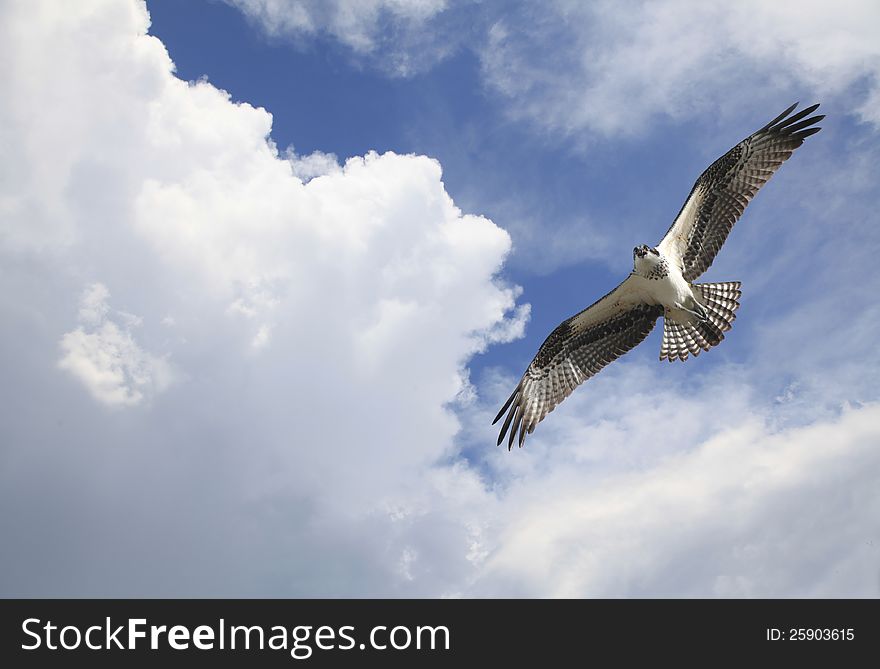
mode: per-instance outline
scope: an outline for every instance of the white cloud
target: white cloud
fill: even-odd
[[[227,0],[261,22],[269,33],[300,33],[313,34],[320,31],[328,32],[357,51],[369,51],[375,48],[377,41],[381,39],[381,19],[387,16],[392,22],[419,23],[426,21],[445,9],[447,0],[362,0],[355,3],[338,0],[327,2],[311,0]]]
[[[0,180],[5,219],[0,243],[5,331],[35,353],[8,361],[29,385],[25,396],[53,395],[49,411],[69,428],[57,435],[45,434],[27,409],[2,420],[8,449],[38,441],[53,453],[84,442],[66,473],[92,480],[95,470],[118,472],[120,486],[108,482],[52,501],[61,508],[51,537],[65,537],[78,522],[66,512],[94,504],[149,521],[165,514],[131,480],[163,489],[172,517],[198,488],[215,501],[198,523],[215,529],[227,548],[241,541],[226,534],[232,526],[215,514],[242,518],[263,541],[268,507],[286,517],[275,549],[303,540],[307,551],[345,539],[352,526],[420,479],[433,462],[450,454],[459,423],[450,405],[466,386],[462,369],[473,353],[522,331],[523,308],[507,323],[517,292],[496,276],[511,244],[507,233],[483,217],[462,213],[444,190],[440,164],[424,156],[369,153],[304,182],[268,139],[272,117],[266,110],[231,102],[228,95],[204,81],[188,83],[173,77],[173,64],[160,41],[145,34],[149,20],[143,3],[96,0],[90,3],[5,4],[0,12],[0,49],[5,60],[0,126],[11,141],[3,157],[4,171],[15,178]],[[145,411],[116,413],[111,419],[80,402],[80,386],[57,383],[56,350],[40,348],[44,337],[56,344],[62,333],[62,365],[102,404],[145,405]],[[112,311],[104,287],[92,286],[81,305],[82,325],[70,331],[68,285],[84,285],[83,276],[99,276],[118,302],[139,316]],[[31,480],[27,451],[4,476],[3,500],[23,499],[43,487],[16,484]],[[180,533],[174,541],[163,530],[160,550],[188,551],[184,564],[207,546],[184,520],[168,520]],[[138,536],[93,537],[83,551],[107,556],[141,544]],[[344,558],[351,569],[374,545],[391,541],[386,524]],[[140,590],[144,585],[102,568],[98,589]],[[168,390],[162,360],[145,348],[163,351],[180,375]],[[71,580],[54,585],[60,593],[87,583],[60,569]],[[109,456],[103,447],[122,441],[126,447]],[[34,574],[16,587],[40,588]],[[314,587],[328,592],[330,582],[318,580]],[[28,565],[27,553],[8,558]],[[1,518],[8,532],[17,519]],[[326,529],[312,537],[314,522]]]
[[[830,5],[818,1],[792,5],[754,1],[725,4],[678,0],[643,3],[636,7],[612,2],[582,3],[559,0],[548,7],[524,6],[507,16],[502,16],[489,28],[481,53],[484,74],[491,87],[514,102],[511,113],[553,131],[569,135],[586,130],[603,135],[642,134],[654,119],[682,121],[711,114],[729,116],[738,113],[739,102],[745,97],[752,108],[759,99],[778,103],[778,98],[809,96],[827,102],[860,86],[869,91],[856,111],[863,120],[880,123],[877,106],[870,103],[880,85],[880,46],[875,38],[880,25],[880,6],[868,0],[858,0]]]
[[[874,597],[880,594],[880,497],[872,480],[880,462],[876,445],[880,439],[880,406],[844,409],[842,416],[776,432],[753,406],[728,405],[720,422],[714,397],[688,399],[674,392],[668,397],[637,396],[620,411],[601,399],[602,389],[593,389],[592,397],[600,402],[604,419],[575,423],[574,416],[593,413],[584,397],[578,398],[561,422],[533,440],[533,457],[510,473],[501,499],[507,512],[495,515],[489,545],[494,547],[473,578],[470,594],[506,593],[523,596],[595,597],[793,597]],[[670,411],[689,423],[690,439],[667,432]],[[722,397],[732,388],[714,381],[710,391]],[[618,399],[620,386],[608,394]]]
[[[438,39],[428,28],[432,20],[447,9],[447,0],[360,0],[356,2],[339,0],[224,0],[229,4],[235,6],[256,22],[271,36],[300,39],[322,34],[332,36],[360,56],[376,56],[374,62],[392,75],[406,76],[440,60],[455,49],[443,39]],[[396,36],[390,39],[386,36],[390,33]]]
[[[294,175],[303,181],[306,182],[316,177],[338,172],[341,170],[338,158],[334,153],[327,153],[317,150],[310,154],[304,155],[297,154],[292,147],[288,147],[284,155],[290,163]]]
[[[88,287],[81,298],[79,313],[80,327],[64,334],[59,342],[62,353],[58,366],[78,379],[96,400],[110,406],[133,406],[141,403],[145,398],[164,391],[174,379],[174,373],[168,362],[143,350],[134,339],[130,328],[140,325],[141,319],[125,312],[116,312],[116,317],[124,323],[122,327],[110,317],[109,292],[103,284],[97,283]]]

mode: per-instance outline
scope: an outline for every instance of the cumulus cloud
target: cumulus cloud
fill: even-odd
[[[38,355],[4,361],[8,379],[21,377],[20,396],[53,395],[50,411],[63,434],[42,433],[30,411],[5,407],[3,447],[56,451],[87,438],[102,454],[82,447],[67,474],[88,479],[97,457],[121,477],[149,481],[183,506],[196,485],[176,485],[164,462],[210,463],[216,482],[200,486],[215,503],[199,521],[233,543],[218,512],[244,515],[262,541],[269,526],[286,558],[343,540],[351,525],[412,485],[419,487],[425,469],[453,452],[452,440],[460,426],[450,405],[467,387],[466,361],[488,344],[521,334],[527,308],[513,312],[518,291],[496,276],[511,245],[508,234],[486,218],[463,213],[444,190],[440,164],[424,156],[370,153],[333,168],[327,155],[286,161],[269,139],[271,116],[266,110],[231,102],[228,94],[203,81],[181,82],[161,41],[146,34],[149,16],[143,3],[107,1],[41,10],[36,3],[3,5],[1,50],[13,67],[4,71],[0,126],[12,140],[4,154],[3,207],[4,336],[24,342]],[[60,484],[52,498],[60,525],[46,524],[36,542],[66,535],[78,522],[66,512],[111,503],[114,513],[144,514],[152,494],[108,483],[65,497]],[[30,497],[27,452],[2,487],[5,501]],[[84,389],[103,404],[148,405],[146,412],[121,412],[111,421],[77,401]],[[139,546],[136,536],[108,535],[81,549],[107,555]],[[102,277],[81,299],[79,327],[71,330],[69,306],[85,276]],[[142,591],[146,584],[108,573],[99,590]],[[62,367],[83,385],[61,384],[50,372],[61,336]],[[7,556],[6,579],[29,560],[24,542],[21,554]],[[166,384],[165,356],[181,375],[173,387]],[[275,507],[286,530],[258,517]],[[105,285],[113,287],[113,300],[138,316],[112,310]],[[7,515],[2,526],[13,535],[26,530]],[[377,542],[390,551],[386,525],[379,523]],[[205,546],[191,536],[186,563]],[[197,466],[182,464],[182,476],[201,478]],[[345,562],[350,568],[368,548],[355,548]],[[110,457],[102,447],[122,442],[126,446]],[[329,592],[333,587],[319,578],[314,589]],[[327,530],[311,537],[316,522]]]
[[[96,400],[110,406],[135,406],[151,395],[165,390],[175,377],[169,362],[143,350],[134,339],[131,328],[140,325],[142,319],[126,312],[116,312],[115,317],[122,322],[122,327],[110,317],[109,292],[103,284],[97,283],[86,288],[81,299],[79,313],[80,327],[64,334],[59,342],[63,354],[57,365],[71,374],[81,382]]]

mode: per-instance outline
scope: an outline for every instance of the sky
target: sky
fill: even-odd
[[[5,0],[0,7],[0,321],[0,597],[877,597],[880,593],[880,358],[878,351],[880,99],[880,9],[875,2],[707,3],[672,0],[639,4],[473,0],[82,0]],[[576,391],[538,427],[523,449],[498,448],[491,420],[551,328],[613,288],[631,269],[633,245],[658,243],[703,168],[795,101],[822,103],[823,131],[809,139],[752,202],[703,281],[742,281],[743,293],[736,323],[721,345],[686,363],[658,363],[662,329]]]

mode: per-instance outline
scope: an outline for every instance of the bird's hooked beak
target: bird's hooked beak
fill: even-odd
[[[642,245],[635,247],[633,251],[634,257],[644,258],[648,252],[648,247],[645,245]]]

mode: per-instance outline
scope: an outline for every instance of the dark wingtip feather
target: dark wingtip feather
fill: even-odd
[[[785,132],[794,134],[794,133],[818,122],[825,118],[825,115],[816,115],[801,121],[792,125],[786,125]]]
[[[764,126],[757,132],[762,132],[767,130],[786,117],[798,106],[799,102],[796,102]]]
[[[820,127],[813,127],[800,131],[793,136],[801,141],[814,134],[818,132],[823,128]]]
[[[500,430],[497,445],[501,444],[510,425],[513,418],[518,405],[516,405],[511,407],[505,420]],[[510,404],[510,401],[507,403]]]
[[[818,104],[806,108],[791,116],[773,127],[773,131],[778,131],[788,127],[807,116],[818,108]]]
[[[498,421],[505,413],[513,401],[519,390],[519,386],[518,386],[510,395],[505,403],[492,422],[492,425],[496,424]]]
[[[818,103],[811,105],[790,116],[789,115],[795,109],[799,103],[795,103],[757,132],[761,133],[766,132],[780,132],[784,130],[791,133],[794,125],[799,121],[815,111],[821,105]],[[825,116],[822,115],[811,122],[816,122]]]
[[[516,436],[517,431],[522,420],[522,408],[520,404],[517,404],[515,408],[515,413],[513,413],[513,420],[510,429],[508,444],[508,450],[511,450],[513,442]]]

